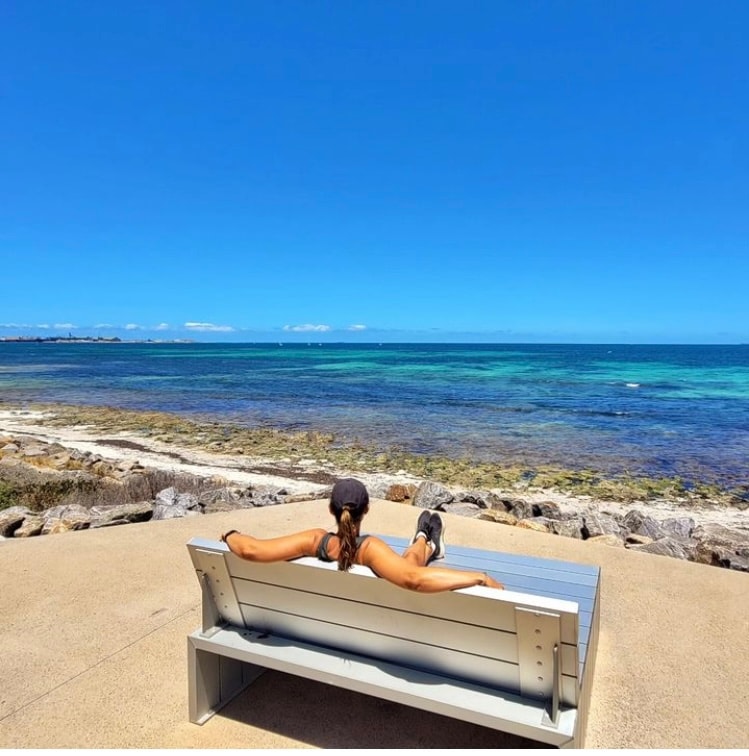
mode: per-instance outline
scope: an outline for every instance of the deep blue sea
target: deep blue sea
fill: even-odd
[[[124,343],[116,344],[0,343],[0,401],[12,406],[35,401],[105,405],[229,421],[243,425],[333,432],[341,443],[359,441],[379,447],[487,461],[593,468],[604,473],[681,477],[688,482],[716,482],[724,486],[745,485],[749,480],[749,346],[396,344],[186,344]]]

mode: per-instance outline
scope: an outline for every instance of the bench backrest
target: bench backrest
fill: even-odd
[[[234,556],[222,542],[196,538],[187,545],[198,577],[205,578],[220,618],[230,624],[355,653],[544,700],[551,698],[554,681],[554,645],[559,649],[557,670],[561,703],[577,707],[584,661],[580,653],[579,603],[569,600],[508,590],[499,591],[478,587],[435,594],[422,594],[402,589],[376,577],[368,568],[356,566],[348,573],[339,572],[336,565],[311,558],[267,564],[252,563]]]

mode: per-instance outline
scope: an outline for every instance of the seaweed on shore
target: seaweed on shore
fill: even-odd
[[[415,454],[398,449],[386,450],[371,448],[359,441],[346,443],[323,431],[285,431],[269,428],[254,428],[197,417],[193,418],[162,412],[129,410],[109,407],[56,404],[28,407],[45,414],[38,422],[52,426],[70,427],[81,426],[104,433],[128,432],[153,442],[220,454],[245,457],[252,466],[292,466],[304,463],[310,466],[364,473],[410,474],[419,478],[439,481],[444,485],[477,489],[498,489],[549,490],[576,496],[588,496],[596,499],[626,502],[666,499],[729,504],[736,502],[738,494],[713,484],[701,483],[687,485],[679,477],[651,478],[630,474],[608,475],[592,470],[510,463],[490,462]]]

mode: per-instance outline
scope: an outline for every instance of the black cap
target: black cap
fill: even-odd
[[[332,490],[330,502],[332,506],[340,509],[347,505],[351,505],[356,509],[365,508],[369,502],[369,496],[366,487],[358,480],[351,478],[346,478],[336,482]]]

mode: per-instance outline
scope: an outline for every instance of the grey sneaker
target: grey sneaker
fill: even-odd
[[[435,512],[431,512],[430,517],[430,532],[431,540],[434,546],[434,550],[429,559],[430,562],[437,559],[443,559],[445,555],[445,532],[446,528],[439,514]]]
[[[415,534],[411,540],[411,544],[415,543],[419,535],[420,534],[424,534],[427,541],[431,541],[431,524],[430,526],[431,510],[426,509],[421,512],[418,520]]]

